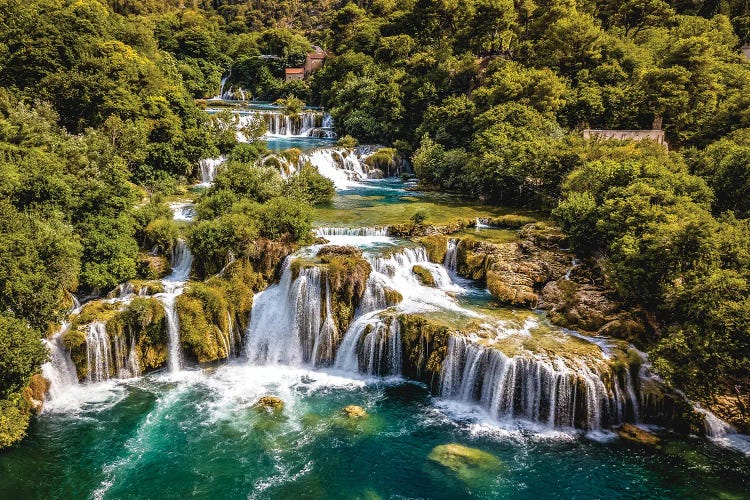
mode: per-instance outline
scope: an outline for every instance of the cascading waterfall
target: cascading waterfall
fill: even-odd
[[[71,324],[69,320],[65,320],[58,331],[52,338],[43,340],[50,353],[49,361],[43,364],[41,368],[43,377],[49,382],[48,397],[52,400],[59,398],[67,388],[78,385],[78,380],[75,366],[70,356],[69,352],[65,348],[62,341],[63,336],[70,328]],[[81,306],[76,297],[71,295],[74,304],[71,310],[68,314],[69,317],[80,312]]]
[[[121,378],[128,378],[140,376],[140,369],[135,352],[134,336],[127,344],[125,338],[121,336],[110,337],[103,322],[97,321],[89,324],[86,336],[87,354],[87,382],[101,382],[114,377]]]
[[[325,127],[322,123],[331,122],[330,115],[325,115],[315,111],[303,111],[296,115],[289,115],[280,110],[253,110],[239,112],[238,127],[240,129],[254,125],[256,120],[262,120],[265,124],[267,130],[265,136],[270,137],[312,137],[335,138],[335,133],[331,127]]]
[[[315,231],[316,236],[325,238],[331,236],[344,236],[367,237],[377,237],[388,236],[388,227],[358,227],[354,228],[342,227],[317,227]]]
[[[311,364],[315,366],[325,366],[332,363],[338,346],[337,331],[333,320],[331,302],[331,293],[328,281],[321,268],[313,267],[301,268],[297,277],[293,280],[292,257],[288,257],[285,263],[280,282],[257,295],[254,302],[246,340],[247,355],[252,362],[259,364],[283,364],[290,365]]]
[[[441,397],[477,404],[498,420],[519,419],[542,423],[554,427],[573,427],[594,430],[626,421],[637,422],[639,417],[636,391],[627,370],[618,372],[605,364],[588,363],[560,357],[545,359],[535,356],[507,356],[499,350],[483,346],[467,338],[454,336],[449,340],[448,353],[441,372]]]
[[[475,223],[475,228],[478,229],[485,229],[493,227],[489,225],[489,219],[485,218],[476,218]]]
[[[189,222],[193,220],[195,216],[195,208],[194,203],[188,202],[173,202],[168,205],[173,210],[173,219],[176,221]]]
[[[456,272],[457,269],[458,239],[454,238],[447,239],[447,248],[446,253],[443,264],[447,269],[451,271]]]
[[[179,320],[175,304],[176,298],[183,292],[185,284],[191,271],[193,258],[186,243],[183,239],[179,239],[173,249],[172,262],[172,273],[163,279],[164,293],[157,295],[164,307],[168,334],[168,365],[170,373],[180,371],[181,364],[179,326]]]
[[[322,148],[300,155],[300,166],[308,162],[314,166],[321,174],[333,181],[337,190],[345,189],[357,185],[357,181],[369,178],[369,169],[364,160],[371,153],[368,151],[349,150],[344,148]]]
[[[201,170],[201,182],[197,185],[200,187],[210,187],[213,183],[218,167],[227,161],[225,157],[221,157],[213,159],[203,159],[198,162]]]
[[[86,335],[87,355],[87,382],[100,382],[109,379],[112,374],[111,368],[112,364],[112,356],[110,342],[106,330],[106,326],[103,322],[97,321],[90,324]]]
[[[377,314],[371,314],[359,318],[353,322],[343,341],[336,360],[336,368],[346,371],[382,376],[399,376],[402,371],[402,348],[399,321],[392,317],[381,318]]]

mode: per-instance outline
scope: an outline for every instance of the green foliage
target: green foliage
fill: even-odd
[[[31,417],[31,413],[29,405],[21,393],[15,393],[4,399],[0,399],[0,449],[5,448],[19,441],[26,435],[26,431]]]
[[[47,348],[42,344],[38,330],[33,329],[24,321],[15,318],[3,312],[0,316],[0,400],[10,397],[12,393],[18,392],[27,385],[31,376],[48,357]]]
[[[297,174],[290,177],[285,186],[284,192],[287,197],[298,199],[313,204],[327,203],[332,201],[335,193],[335,190],[333,182],[319,173],[317,169],[308,162],[304,164]]]
[[[284,184],[280,174],[275,168],[262,166],[255,163],[243,163],[230,160],[217,174],[210,192],[214,193],[224,190],[233,192],[236,196],[253,200],[259,202],[263,202],[280,195]]]

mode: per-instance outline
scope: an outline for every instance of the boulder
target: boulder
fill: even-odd
[[[415,274],[421,283],[426,286],[435,287],[435,282],[434,277],[430,271],[424,267],[419,265],[414,265],[412,269],[413,274]]]
[[[617,434],[623,439],[642,445],[651,446],[658,446],[662,440],[659,437],[648,431],[634,425],[626,423],[616,429]]]
[[[436,446],[428,456],[428,460],[443,467],[451,472],[464,481],[469,483],[487,476],[495,475],[503,470],[504,465],[498,458],[491,454],[482,450],[468,447],[455,443]]]
[[[369,417],[369,414],[361,406],[353,405],[347,405],[342,411],[345,416],[350,419],[361,419]]]
[[[270,414],[280,414],[283,410],[284,406],[284,402],[279,398],[275,396],[271,396],[267,395],[260,398],[253,406],[256,410]]]

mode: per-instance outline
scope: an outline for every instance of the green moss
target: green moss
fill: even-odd
[[[338,332],[345,332],[349,325],[365,290],[367,281],[371,271],[371,267],[359,250],[352,247],[324,247],[318,255],[325,268],[325,274],[330,286],[334,319]]]
[[[316,225],[364,227],[386,227],[401,224],[408,224],[412,216],[419,211],[429,212],[429,223],[434,226],[461,225],[467,227],[478,218],[499,217],[508,213],[508,209],[500,207],[476,204],[443,195],[438,196],[428,194],[424,196],[403,196],[397,204],[384,196],[348,196],[344,199],[335,198],[333,204],[315,207],[313,219]]]
[[[486,271],[486,281],[487,287],[491,294],[499,300],[503,304],[527,307],[535,307],[538,301],[538,296],[532,289],[521,286],[511,286],[503,279],[503,275],[493,270]]]
[[[434,235],[430,236],[426,236],[416,240],[424,246],[431,262],[442,264],[445,258],[447,250],[447,237],[440,235]]]
[[[535,217],[517,214],[506,214],[501,216],[488,218],[487,225],[495,228],[514,229],[519,229],[526,225],[538,221]]]
[[[390,176],[398,174],[399,166],[398,155],[396,150],[392,148],[381,148],[369,156],[365,160],[365,164],[372,169],[377,169],[381,171],[384,176]]]
[[[399,304],[403,301],[403,297],[401,293],[394,289],[388,287],[384,287],[384,292],[386,303],[389,307]]]
[[[431,317],[418,314],[404,314],[398,316],[404,353],[404,360],[403,373],[407,377],[426,382],[436,387],[439,380],[441,367],[447,353],[447,347],[450,336],[455,332],[450,326]]]
[[[167,258],[162,255],[153,255],[143,252],[139,254],[137,265],[137,271],[139,276],[146,280],[157,280],[169,274],[171,267]]]
[[[288,162],[295,165],[299,163],[299,159],[302,152],[299,148],[291,148],[281,152],[281,156],[285,158]]]
[[[76,368],[79,379],[83,380],[88,376],[86,333],[90,324],[97,321],[104,323],[110,342],[119,337],[127,340],[127,345],[133,340],[135,355],[141,371],[146,372],[160,367],[166,363],[168,353],[165,311],[160,301],[152,297],[136,297],[126,306],[98,301],[87,304],[73,321],[71,327],[63,336],[64,345],[70,352],[71,358]]]
[[[228,319],[226,315],[222,318],[216,317],[220,310],[227,310],[223,297],[211,288],[199,283],[195,283],[184,293],[177,298],[175,305],[179,320],[181,348],[200,363],[213,361],[228,357],[228,339],[218,322],[226,328]]]
[[[428,286],[435,287],[435,281],[433,276],[431,272],[427,269],[423,267],[415,264],[412,268],[412,271],[423,285]]]

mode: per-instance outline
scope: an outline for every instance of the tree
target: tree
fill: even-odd
[[[28,385],[29,379],[47,359],[48,351],[41,341],[39,331],[32,328],[26,322],[13,317],[5,313],[0,313],[0,400],[8,398],[12,393],[19,391]]]

